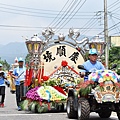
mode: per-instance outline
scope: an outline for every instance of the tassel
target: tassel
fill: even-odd
[[[37,74],[38,82],[40,85],[41,83],[41,66],[38,71],[38,76]]]
[[[38,71],[38,75],[37,76],[39,84],[43,83],[42,82],[42,80],[44,73],[44,63],[42,63],[41,62],[40,67]]]
[[[28,64],[26,66],[26,74],[25,81],[24,85],[27,86],[28,86],[29,77],[29,73]]]
[[[29,73],[29,75],[28,86],[30,85],[32,80],[33,70],[34,69],[30,68]]]

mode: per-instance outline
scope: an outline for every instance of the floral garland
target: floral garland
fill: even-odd
[[[120,82],[120,79],[118,75],[116,75],[118,74],[113,71],[109,70],[97,70],[99,71],[92,72],[88,77],[89,80],[95,81],[99,83],[106,81],[112,80],[114,83]]]
[[[95,83],[95,82],[91,80],[89,81],[89,80],[82,83],[78,84],[77,88],[78,87],[79,88],[78,92],[83,96],[84,96],[88,95],[91,91],[92,87],[94,87]]]
[[[85,96],[91,92],[92,88],[95,88],[97,85],[101,91],[104,85],[104,82],[108,81],[112,81],[114,84],[116,88],[118,88],[119,91],[120,89],[120,79],[118,75],[114,72],[110,70],[99,70],[95,72],[93,72],[88,76],[88,80],[87,81],[82,83],[82,84],[79,85],[79,90],[82,96],[83,94]]]

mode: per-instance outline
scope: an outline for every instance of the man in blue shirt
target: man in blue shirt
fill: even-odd
[[[1,96],[0,107],[4,107],[5,93],[5,79],[8,79],[6,78],[6,74],[3,70],[2,72],[2,66],[3,66],[0,62],[0,94]]]
[[[24,87],[25,73],[26,70],[24,66],[24,62],[23,58],[20,57],[18,60],[18,62],[19,66],[13,70],[13,75],[11,76],[15,79],[16,91],[16,100],[18,108],[18,111],[22,110],[21,109],[20,105],[21,99],[22,96],[24,91]]]
[[[89,57],[88,55],[89,59],[88,61],[87,59],[87,61],[83,63],[83,65],[86,70],[86,71],[90,72],[98,70],[104,70],[105,69],[102,63],[97,60],[98,56],[98,53],[96,49],[94,48],[93,48],[89,50]]]
[[[89,50],[89,54],[88,58],[89,58],[85,63],[84,61],[83,65],[85,69],[86,70],[80,70],[80,76],[83,77],[84,77],[84,81],[88,80],[88,76],[85,76],[85,72],[93,72],[97,70],[104,70],[105,68],[103,64],[97,60],[98,56],[98,53],[96,49],[94,48],[93,48]]]

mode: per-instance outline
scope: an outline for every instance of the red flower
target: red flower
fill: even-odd
[[[46,81],[50,78],[47,76],[43,76],[43,80]]]
[[[94,84],[94,81],[90,80],[89,82],[90,84]]]
[[[101,87],[105,86],[104,85],[104,83],[102,82],[98,85]]]
[[[61,65],[64,67],[66,67],[68,64],[68,62],[66,61],[62,61]]]

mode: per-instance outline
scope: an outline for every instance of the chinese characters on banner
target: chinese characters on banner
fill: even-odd
[[[62,57],[61,56],[67,57],[66,55],[66,46],[64,45],[62,46],[60,46],[56,48],[56,56]],[[57,57],[53,56],[52,51],[47,51],[45,52],[47,53],[43,54],[43,58],[46,62],[50,62],[55,60],[56,58]],[[72,52],[71,50],[71,55],[69,56],[68,57],[68,58],[76,64],[76,60],[77,61],[79,56],[79,52]]]

